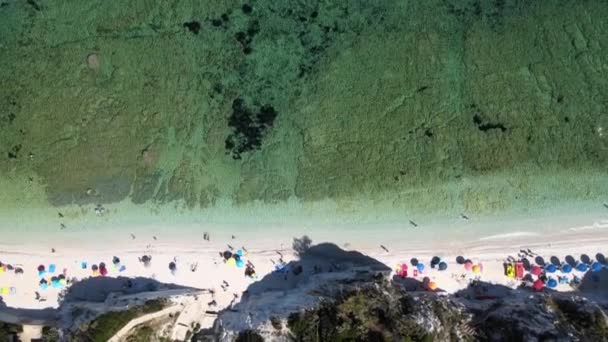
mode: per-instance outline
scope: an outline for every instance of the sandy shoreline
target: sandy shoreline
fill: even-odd
[[[131,226],[109,231],[53,234],[43,235],[26,243],[12,242],[7,236],[0,244],[1,262],[24,268],[24,274],[17,276],[11,272],[0,273],[0,287],[15,289],[13,294],[2,294],[7,307],[38,309],[57,306],[57,299],[60,289],[41,290],[38,284],[41,279],[36,272],[38,265],[56,264],[56,275],[66,269],[66,277],[82,279],[91,276],[91,265],[103,262],[108,266],[109,276],[142,277],[153,278],[164,283],[172,283],[202,289],[215,289],[219,308],[228,304],[235,294],[241,294],[253,280],[244,276],[244,269],[226,265],[218,253],[232,247],[236,250],[245,247],[248,253],[245,258],[253,263],[260,278],[273,270],[280,252],[286,262],[296,259],[291,249],[292,238],[307,235],[316,243],[330,242],[346,250],[356,250],[378,260],[392,268],[415,257],[427,264],[435,254],[449,263],[446,273],[430,269],[422,276],[428,276],[447,292],[454,292],[467,285],[452,278],[453,274],[463,274],[463,268],[455,262],[456,256],[461,255],[484,264],[483,281],[512,286],[515,282],[503,274],[502,261],[510,255],[515,257],[521,248],[529,248],[548,259],[556,255],[562,260],[568,254],[578,259],[584,252],[592,258],[598,253],[608,254],[608,222],[603,214],[593,216],[577,216],[577,226],[553,216],[531,220],[494,221],[498,227],[489,227],[487,222],[467,222],[469,229],[451,234],[441,234],[432,228],[372,226],[347,232],[338,230],[304,229],[298,232],[276,226],[263,235],[264,227],[249,231],[229,232],[210,231],[211,241],[204,241],[201,236],[205,230],[196,231],[195,227],[174,227],[155,230],[149,226],[143,229]],[[113,256],[118,256],[126,269],[120,272],[111,265]],[[151,267],[144,267],[137,259],[145,254],[152,255]],[[177,259],[178,271],[174,276],[167,268],[172,259]],[[35,300],[35,291],[46,298],[45,303]],[[231,284],[226,291],[220,289],[224,280]],[[569,286],[560,284],[559,290],[568,290]],[[486,227],[491,233],[483,233],[480,227]],[[195,273],[190,270],[193,264],[197,265]],[[82,261],[87,263],[86,270],[81,267]],[[387,247],[388,253],[379,246]]]

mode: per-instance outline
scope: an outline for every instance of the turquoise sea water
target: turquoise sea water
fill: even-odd
[[[608,105],[607,3],[600,1],[523,2],[514,0],[344,1],[128,1],[0,1],[0,212],[5,232],[59,231],[61,223],[73,229],[95,229],[159,223],[184,227],[275,227],[330,226],[335,227],[408,226],[410,221],[459,220],[459,216],[527,215],[570,207],[581,213],[601,210],[608,190]],[[111,211],[104,222],[94,215],[93,209],[99,203]],[[453,230],[468,230],[454,222]],[[21,219],[34,214],[36,220]]]

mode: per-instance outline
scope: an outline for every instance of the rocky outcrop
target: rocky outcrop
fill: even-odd
[[[580,288],[582,292],[561,293],[549,291],[539,293],[525,287],[514,289],[508,287],[475,281],[466,288],[454,294],[420,290],[425,288],[421,282],[412,278],[387,278],[388,270],[374,260],[354,252],[345,252],[332,244],[316,245],[302,253],[300,261],[289,264],[285,273],[276,272],[251,285],[237,304],[219,313],[214,328],[200,331],[193,336],[192,341],[435,341],[608,341],[608,299],[605,287],[602,292],[585,290],[585,283],[594,280],[585,278]]]

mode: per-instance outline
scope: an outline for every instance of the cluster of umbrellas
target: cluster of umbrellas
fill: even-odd
[[[475,274],[479,274],[483,272],[483,264],[480,262],[476,264],[470,259],[466,259],[462,256],[458,256],[456,259],[456,262],[461,265],[463,265],[466,271],[469,271]]]
[[[559,271],[564,274],[569,274],[575,271],[582,273],[590,271],[594,273],[600,271],[607,266],[606,260],[602,254],[598,253],[596,256],[597,261],[593,261],[585,254],[581,255],[580,261],[575,261],[572,256],[566,256],[566,263],[560,263],[558,258],[554,257],[551,258],[552,262],[548,264],[543,265],[544,261],[542,258],[537,258],[538,265],[531,266],[529,273],[539,278],[534,281],[532,288],[538,291],[542,290],[545,287],[550,288],[554,288],[565,279],[566,284],[568,281],[567,277],[559,277],[559,282],[550,276],[547,280],[542,274],[554,274]]]
[[[11,271],[18,275],[21,274],[23,274],[23,269],[20,267],[14,267],[10,264],[5,264],[1,262],[0,263],[0,274],[4,273],[11,272]]]
[[[243,259],[244,253],[242,249],[238,249],[236,253],[232,253],[232,252],[227,250],[222,253],[220,253],[224,259],[225,263],[230,266],[235,266],[239,268],[245,267],[245,263]]]
[[[443,261],[440,257],[434,256],[431,260],[430,267],[439,271],[443,271],[447,270],[448,266],[447,262]],[[416,258],[412,258],[410,261],[411,266],[414,267],[414,272],[413,276],[416,277],[420,273],[424,273],[426,268],[425,264]],[[396,265],[396,275],[404,278],[408,276],[408,268],[409,268],[407,263],[402,263]],[[435,281],[431,281],[429,277],[424,277],[422,282],[424,287],[428,290],[434,291],[438,289],[438,285]]]
[[[46,289],[50,286],[54,288],[59,288],[65,286],[67,282],[65,273],[66,271],[64,268],[64,273],[56,276],[52,276],[48,280],[44,277],[48,274],[52,274],[56,272],[56,264],[50,264],[47,268],[42,264],[37,267],[38,276],[40,277],[39,285],[42,290]]]
[[[252,279],[257,277],[254,267],[252,263],[244,260],[245,253],[244,253],[243,249],[238,249],[235,254],[228,250],[220,253],[225,263],[230,266],[234,266],[238,268],[245,268],[244,275]],[[275,263],[275,270],[277,266]]]
[[[67,281],[66,280],[66,276],[63,274],[61,274],[57,276],[52,276],[48,282],[45,278],[40,279],[39,285],[42,290],[46,289],[50,286],[54,288],[60,288],[66,285]]]
[[[100,265],[94,264],[91,266],[91,270],[93,274],[93,276],[106,276],[108,272],[106,265],[104,262],[102,262],[98,264]]]

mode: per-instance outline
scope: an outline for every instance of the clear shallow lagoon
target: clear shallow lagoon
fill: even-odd
[[[188,227],[212,225],[299,227],[303,225],[382,226],[456,219],[460,216],[522,215],[568,207],[579,213],[600,210],[608,192],[608,104],[607,4],[600,1],[575,2],[465,1],[340,1],[336,3],[275,1],[201,3],[197,1],[113,1],[0,1],[0,212],[7,232],[58,230],[61,223],[89,229],[160,222]],[[91,209],[98,203],[119,210],[99,220]],[[31,228],[21,217],[40,214],[42,221]],[[75,205],[72,216],[60,218],[56,212]]]

